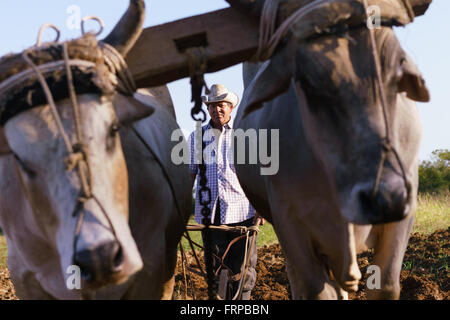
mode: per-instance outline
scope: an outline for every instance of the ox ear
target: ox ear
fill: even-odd
[[[126,125],[130,124],[136,121],[140,120],[149,116],[155,111],[155,108],[148,104],[140,101],[133,96],[127,96],[120,94],[116,94],[113,101],[113,104],[115,108],[117,118],[121,124]]]
[[[290,41],[286,46],[282,48],[272,57],[270,61],[265,62],[260,68],[255,77],[250,83],[248,87],[245,91],[243,97],[240,107],[244,109],[243,113],[243,117],[247,116],[250,113],[262,107],[263,103],[271,100],[288,90],[295,71],[295,41]]]
[[[4,131],[4,127],[0,127],[0,156],[7,155],[11,153],[11,149],[10,148]]]
[[[406,57],[402,62],[400,67],[401,71],[401,75],[398,86],[400,92],[406,92],[407,97],[415,101],[422,102],[426,102],[430,101],[430,96],[429,91],[421,74],[419,70],[410,57],[406,55]]]

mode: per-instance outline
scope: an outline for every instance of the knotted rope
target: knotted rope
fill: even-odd
[[[287,35],[295,24],[307,14],[328,4],[338,2],[338,0],[316,0],[309,3],[298,9],[285,20],[281,24],[278,28],[275,28],[278,9],[281,0],[266,0],[264,3],[261,15],[259,29],[259,43],[256,55],[251,59],[258,62],[270,59],[280,43]],[[409,0],[401,0],[402,3],[411,21],[413,21],[415,16],[413,9]],[[367,16],[367,0],[363,0],[363,5]]]
[[[74,114],[76,133],[76,143],[72,145],[69,137],[63,125],[50,89],[41,71],[33,62],[28,55],[34,47],[23,52],[22,57],[34,72],[42,88],[59,133],[63,140],[66,148],[69,154],[64,161],[67,171],[71,171],[76,167],[80,179],[81,189],[73,214],[74,218],[78,213],[78,217],[74,233],[73,252],[72,262],[76,263],[75,259],[76,247],[81,230],[84,217],[84,203],[92,198],[96,202],[109,225],[116,241],[120,246],[120,242],[111,219],[106,210],[99,200],[93,192],[91,182],[91,171],[83,141],[81,125],[81,116],[76,94],[71,68],[70,59],[68,52],[67,43],[62,43],[63,53],[63,60],[66,73],[68,90]],[[112,47],[104,43],[100,43],[101,48],[104,55],[105,61],[111,73],[109,78],[113,83],[118,85],[120,91],[131,96],[135,92],[136,87],[133,79],[122,56]],[[40,45],[40,41],[44,28],[51,27],[57,31],[59,40],[59,31],[55,26],[47,24],[40,29],[37,45]],[[90,293],[84,292],[83,297],[93,297]],[[117,73],[118,81],[114,80]]]
[[[259,44],[257,52],[254,58],[257,61],[264,61],[271,58],[279,44],[287,35],[293,26],[303,17],[307,14],[330,3],[336,2],[338,0],[316,0],[298,9],[281,24],[275,32],[274,28],[276,21],[277,13],[280,0],[266,0],[263,7],[260,23]],[[371,52],[376,73],[376,80],[378,85],[385,128],[385,137],[381,144],[382,148],[380,162],[373,188],[372,195],[373,199],[378,192],[385,160],[388,152],[392,152],[398,162],[408,195],[410,194],[407,180],[406,171],[397,151],[392,144],[390,135],[389,124],[387,114],[387,99],[382,80],[381,65],[378,53],[374,30],[373,28],[368,28],[371,46]],[[406,10],[411,21],[414,20],[415,15],[409,0],[401,0],[402,3]],[[367,22],[369,18],[367,0],[362,0],[366,19]]]

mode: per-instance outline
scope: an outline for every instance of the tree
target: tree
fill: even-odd
[[[443,192],[445,191],[450,192],[450,150],[446,149],[437,149],[432,152],[431,159],[430,161],[422,161],[419,167],[419,192]]]

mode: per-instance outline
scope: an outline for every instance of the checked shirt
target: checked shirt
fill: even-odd
[[[204,157],[206,168],[207,185],[211,191],[211,201],[209,205],[212,214],[211,223],[213,223],[217,205],[220,201],[220,223],[225,224],[238,223],[251,218],[255,215],[255,211],[249,202],[243,191],[238,180],[233,162],[232,145],[232,137],[233,133],[232,124],[232,120],[222,128],[221,136],[217,135],[220,131],[212,127],[210,122],[201,128],[204,133],[203,140],[205,142]],[[197,175],[197,181],[195,199],[195,221],[201,224],[203,219],[201,212],[202,207],[199,202],[199,197],[198,193],[200,189],[199,178],[199,164],[201,160],[201,143],[195,138],[200,136],[200,132],[193,131],[189,137],[190,151],[190,172]],[[216,136],[214,130],[218,137],[218,142]]]

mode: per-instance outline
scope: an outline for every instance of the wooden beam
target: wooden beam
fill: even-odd
[[[250,19],[243,14],[232,8],[228,8],[152,27],[145,29],[134,47],[127,56],[126,60],[138,87],[151,87],[160,85],[189,76],[187,55],[183,51],[188,47],[203,46],[208,59],[207,72],[214,72],[228,67],[249,59],[256,51],[258,40],[258,22]]]
[[[232,8],[228,8],[144,29],[141,36],[126,58],[129,67],[138,87],[152,87],[162,85],[189,76],[188,59],[184,51],[188,47],[202,46],[208,59],[206,72],[214,72],[250,59],[257,51],[259,22]],[[432,0],[408,0],[416,16],[424,14]],[[369,0],[372,4],[383,0]]]

